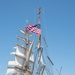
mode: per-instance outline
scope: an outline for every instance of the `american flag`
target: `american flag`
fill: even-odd
[[[41,34],[41,25],[39,24],[32,24],[28,26],[27,25],[26,30],[37,34]]]

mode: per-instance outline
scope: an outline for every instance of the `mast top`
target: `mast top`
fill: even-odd
[[[37,12],[38,14],[38,24],[40,24],[40,18],[41,8],[39,8]]]
[[[38,14],[39,16],[41,12],[41,8],[39,8],[37,12]]]
[[[28,20],[26,20],[26,26],[28,26]]]

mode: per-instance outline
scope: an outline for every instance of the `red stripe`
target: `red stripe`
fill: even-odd
[[[33,28],[34,24],[31,25],[26,27],[26,31],[27,29],[28,31],[33,32],[37,34],[41,34],[41,30],[35,27],[34,26]]]

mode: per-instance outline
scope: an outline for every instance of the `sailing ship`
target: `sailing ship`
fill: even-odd
[[[54,65],[49,56],[46,56],[46,60],[45,57],[44,59],[45,55],[43,55],[44,49],[42,45],[41,40],[42,39],[41,36],[42,36],[41,32],[41,28],[40,17],[41,10],[39,7],[38,12],[38,24],[34,24],[28,25],[28,23],[26,23],[26,27],[25,30],[21,29],[20,32],[24,35],[26,36],[24,37],[18,36],[17,38],[25,43],[25,45],[22,45],[19,43],[13,48],[17,51],[10,53],[15,56],[15,59],[14,60],[10,60],[8,63],[8,65],[6,75],[53,75],[52,69],[51,68],[51,64]],[[37,34],[37,39],[35,40],[34,39],[30,40],[29,37],[31,36],[32,38],[32,32],[34,36],[35,35]],[[33,45],[36,43],[34,42],[37,41],[37,45]],[[46,46],[47,44],[44,38],[43,38],[45,42]]]

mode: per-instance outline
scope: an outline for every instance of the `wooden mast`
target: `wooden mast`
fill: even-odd
[[[40,57],[41,53],[40,55],[41,49],[41,34],[38,34],[38,47],[37,45],[38,52],[38,56],[39,58],[38,63],[40,61]],[[29,53],[28,48],[28,34],[26,32],[26,57],[28,60],[28,51]],[[37,12],[38,14],[38,23],[40,26],[40,19],[41,9],[39,8]],[[26,65],[26,75],[28,75],[28,65]],[[26,25],[28,25],[27,23]]]
[[[41,54],[41,34],[38,34],[38,47],[37,45],[38,53],[38,64],[40,62]],[[41,8],[39,8],[37,12],[38,14],[38,24],[40,25],[40,20]],[[41,27],[42,26],[40,26],[40,27]]]
[[[41,46],[41,34],[38,34],[38,47],[37,45],[38,53],[38,67],[42,66],[40,64],[44,65],[43,66],[40,70],[41,70],[39,74],[37,75],[43,75],[44,70],[45,66],[45,64],[43,64],[42,57],[42,52],[43,48]],[[39,8],[38,11],[38,24],[41,25],[40,20],[41,8]],[[41,26],[40,25],[40,27],[41,27]]]
[[[40,48],[41,42],[41,34],[38,34],[38,50]],[[38,14],[38,23],[40,26],[40,20],[41,8],[39,8],[37,12]]]
[[[26,62],[28,59],[28,34],[26,30],[26,60],[27,58]],[[25,65],[26,71],[26,75],[28,75],[28,65]],[[26,27],[28,24],[28,20],[26,23]]]

